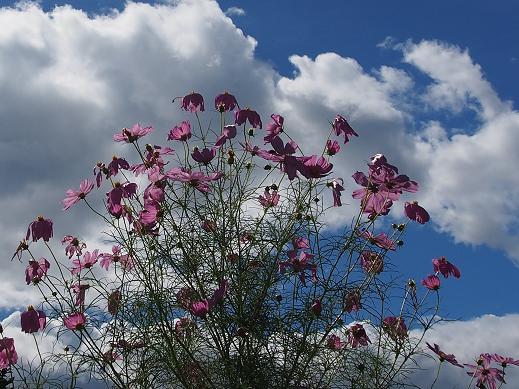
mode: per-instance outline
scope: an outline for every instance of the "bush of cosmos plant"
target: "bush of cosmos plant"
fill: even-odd
[[[320,155],[305,155],[286,129],[283,116],[273,113],[264,129],[260,114],[249,108],[241,109],[235,97],[226,92],[215,97],[213,113],[206,120],[203,96],[195,92],[179,98],[187,119],[163,132],[164,145],[145,144],[147,135],[155,129],[136,124],[113,135],[113,140],[122,144],[121,155],[94,166],[94,175],[80,182],[78,189],[69,189],[63,202],[65,211],[74,206],[85,206],[105,225],[103,233],[109,236],[112,250],[90,247],[72,232],[61,239],[62,252],[51,249],[54,227],[51,219],[40,215],[30,224],[13,257],[26,262],[26,284],[39,289],[44,299],[21,314],[21,330],[33,336],[39,357],[30,362],[18,358],[14,341],[0,328],[0,388],[82,387],[80,377],[91,377],[114,388],[385,388],[410,386],[407,377],[416,367],[416,356],[424,353],[423,336],[436,322],[441,278],[460,278],[460,270],[443,256],[432,260],[431,273],[418,283],[396,277],[390,254],[402,246],[402,236],[410,222],[427,223],[430,215],[411,196],[419,186],[379,153],[371,158],[365,172],[356,172],[349,183],[333,174],[333,157],[358,135],[342,115],[335,116]],[[454,368],[466,368],[471,387],[493,388],[504,383],[505,367],[519,361],[494,354],[482,354],[474,363],[463,365],[436,345],[426,344],[431,353]],[[351,194],[359,213],[350,225],[336,232],[326,229],[325,212],[343,205],[346,186],[355,188]],[[383,219],[393,207],[403,205],[407,219],[383,231]],[[58,339],[53,351],[40,350],[38,342],[51,335]],[[47,251],[44,257],[34,254],[36,246]],[[102,196],[104,208],[99,207],[93,196]],[[220,127],[204,126],[216,117]],[[409,336],[412,328],[420,329],[420,337]]]

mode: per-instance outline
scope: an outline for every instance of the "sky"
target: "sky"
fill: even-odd
[[[442,287],[442,316],[461,320],[438,328],[437,339],[448,339],[453,349],[462,349],[466,361],[481,352],[519,351],[519,179],[515,167],[519,162],[519,116],[516,105],[519,100],[519,3],[510,0],[497,3],[474,1],[399,2],[361,1],[329,1],[320,6],[314,1],[237,1],[126,2],[111,0],[43,1],[15,6],[13,1],[0,1],[0,90],[0,175],[6,184],[0,187],[0,246],[7,262],[30,221],[40,213],[55,219],[56,235],[80,234],[95,241],[96,231],[85,210],[75,209],[64,216],[59,202],[66,190],[88,176],[94,163],[122,150],[110,142],[113,132],[134,122],[149,123],[164,131],[183,118],[171,105],[171,98],[197,89],[208,100],[225,89],[261,113],[265,123],[270,113],[281,113],[305,150],[312,151],[312,146],[329,131],[327,124],[338,112],[346,116],[359,134],[336,160],[337,171],[345,178],[347,191],[355,189],[354,181],[346,179],[375,153],[381,153],[422,186],[416,199],[431,212],[431,224],[411,227],[394,261],[405,277],[419,280],[431,272],[431,258],[446,256],[462,270],[462,280],[447,280]],[[12,315],[34,297],[24,284],[23,265],[14,262],[2,267],[0,278],[4,291],[0,297],[0,317]],[[331,226],[342,226],[351,216],[351,207],[344,207],[329,218]],[[448,376],[452,383],[460,377]]]

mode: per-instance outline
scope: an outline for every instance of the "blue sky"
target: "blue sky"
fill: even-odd
[[[18,175],[0,167],[0,173],[12,178],[10,188],[0,190],[0,205],[5,210],[0,225],[6,232],[0,239],[0,247],[10,247],[41,207],[50,215],[58,214],[61,194],[87,173],[100,154],[112,155],[112,149],[98,145],[109,140],[113,128],[129,125],[123,120],[148,121],[167,127],[170,98],[193,89],[203,92],[207,99],[226,88],[266,110],[283,107],[292,126],[311,140],[311,131],[337,112],[350,116],[360,137],[347,144],[344,158],[336,165],[360,170],[359,160],[382,151],[428,190],[419,201],[430,210],[433,222],[425,226],[411,225],[402,250],[393,258],[404,276],[419,280],[431,272],[431,258],[444,255],[461,269],[462,280],[445,280],[442,292],[442,315],[462,319],[471,325],[488,314],[499,316],[519,313],[519,240],[516,229],[519,222],[519,179],[509,167],[519,163],[516,151],[519,147],[519,122],[516,111],[519,98],[519,2],[508,0],[498,2],[476,1],[396,2],[370,1],[327,1],[323,7],[314,1],[218,1],[219,7],[200,7],[186,0],[185,15],[194,21],[175,30],[175,12],[134,7],[118,20],[118,30],[127,30],[128,41],[121,42],[113,33],[110,21],[92,26],[86,17],[57,12],[52,18],[34,11],[24,11],[23,19],[16,19],[0,33],[0,86],[6,91],[0,101],[3,124],[28,129],[19,136],[3,129],[5,153],[0,162],[4,166],[18,156],[9,147],[24,138],[34,139],[22,154],[30,156],[16,165]],[[53,12],[55,5],[69,4],[72,8],[85,10],[91,18],[117,8],[124,15],[126,2],[110,0],[39,1],[44,12]],[[15,292],[0,298],[0,317],[22,304],[25,289],[14,285]],[[85,236],[90,230],[55,216],[66,234],[69,227],[83,228]],[[9,78],[19,75],[27,84],[10,85]],[[220,13],[235,6],[243,11],[228,12],[231,23]],[[87,153],[73,153],[78,141]],[[354,183],[345,176],[347,190],[354,190]],[[0,1],[2,7],[14,5],[14,1]],[[40,142],[49,142],[49,149],[42,150]],[[42,124],[46,126],[45,138],[39,130]],[[0,275],[0,282],[15,282]],[[207,62],[213,72],[198,64]],[[18,284],[24,281],[18,268]],[[262,112],[265,123],[270,111]],[[73,67],[71,79],[66,71]],[[74,214],[79,221],[84,213]],[[33,81],[31,74],[42,76]]]

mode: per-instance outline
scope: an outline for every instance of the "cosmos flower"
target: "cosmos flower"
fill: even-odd
[[[204,148],[201,152],[198,147],[195,147],[191,155],[193,159],[197,162],[207,165],[213,160],[216,155],[216,149],[214,148],[208,149],[210,148]]]
[[[73,313],[64,318],[64,324],[68,329],[73,330],[81,330],[85,328],[86,321],[86,317],[83,313],[77,312],[79,313]]]
[[[15,347],[13,338],[5,337],[0,339],[0,370],[7,369],[11,365],[16,364],[18,360],[18,356]]]
[[[82,260],[78,259],[73,260],[72,263],[74,265],[70,272],[74,275],[75,275],[81,272],[81,270],[86,269],[90,269],[97,261],[100,255],[99,253],[98,255],[98,250],[96,249],[91,253],[88,251],[84,253]]]
[[[215,143],[215,146],[218,147],[222,146],[226,141],[235,138],[237,134],[237,131],[235,125],[227,125],[225,126],[224,126],[222,134],[218,137]]]
[[[342,350],[346,345],[346,342],[343,342],[339,336],[333,334],[328,337],[327,342],[327,347],[331,349],[331,350],[338,351]]]
[[[344,141],[345,145],[349,140],[349,136],[357,136],[358,138],[358,135],[349,124],[346,120],[345,118],[340,115],[337,115],[334,119],[332,126],[335,131],[336,135],[339,136],[343,134],[345,139]]]
[[[31,222],[28,228],[25,240],[28,241],[31,236],[34,242],[38,241],[41,237],[47,243],[53,235],[53,221],[50,219],[46,219],[42,216],[38,216],[38,217],[35,221]]]
[[[332,156],[338,153],[340,149],[340,146],[338,142],[337,141],[327,140],[325,151],[327,155]]]
[[[182,121],[180,124],[170,129],[167,140],[174,140],[187,142],[191,137],[192,135],[191,130],[191,126],[189,122],[190,121]]]
[[[262,128],[262,124],[260,116],[256,111],[251,110],[247,107],[246,109],[240,110],[235,113],[235,124],[237,125],[241,125],[248,121],[250,125],[254,128]]]
[[[44,258],[40,258],[39,261],[31,260],[28,265],[25,272],[26,276],[26,282],[28,286],[31,282],[35,284],[42,280],[45,275],[50,267],[50,263]]]
[[[446,279],[450,274],[452,275],[456,278],[460,278],[461,274],[458,268],[447,260],[445,257],[439,257],[441,258],[436,258],[432,260],[433,266],[434,271],[438,273],[438,272],[441,273]]]
[[[231,94],[229,94],[226,90],[225,92],[216,96],[215,101],[215,109],[220,112],[222,113],[228,111],[232,111],[238,104],[236,98]]]
[[[272,114],[271,116],[272,120],[267,126],[266,130],[267,134],[264,138],[264,140],[265,144],[270,143],[272,139],[279,135],[283,131],[283,127],[284,119],[281,115],[276,114]]]
[[[371,342],[362,324],[358,323],[351,326],[348,330],[348,341],[352,348],[356,348],[360,345],[361,346],[366,346]]]
[[[438,290],[440,287],[440,279],[435,275],[429,275],[428,277],[423,280],[422,281],[422,285],[424,285],[427,289],[432,290]]]
[[[35,333],[44,328],[46,324],[46,316],[44,312],[39,310],[35,310],[33,306],[29,306],[25,312],[21,313],[21,330],[26,333],[30,334],[31,333]]]
[[[406,202],[404,206],[404,211],[406,215],[409,219],[414,220],[421,224],[424,224],[430,220],[430,217],[427,211],[422,207],[417,204],[419,203],[415,201],[411,203],[410,202]]]
[[[191,94],[187,95],[182,98],[181,107],[183,110],[191,112],[204,111],[204,102],[203,97],[199,93],[193,92]]]
[[[446,361],[455,366],[457,366],[463,368],[463,366],[457,362],[456,357],[452,354],[447,354],[441,350],[437,344],[434,344],[434,347],[432,346],[427,342],[426,343],[428,347],[428,348],[436,354],[438,355],[440,362]]]
[[[134,124],[131,129],[123,128],[120,133],[114,135],[113,137],[114,141],[119,142],[133,143],[139,139],[143,137],[153,131],[153,129],[151,126],[145,127],[141,127],[140,124]]]
[[[94,183],[87,179],[80,182],[80,186],[78,191],[69,188],[66,192],[66,198],[62,201],[64,206],[62,210],[67,210],[75,204],[86,197],[86,195],[94,188]]]

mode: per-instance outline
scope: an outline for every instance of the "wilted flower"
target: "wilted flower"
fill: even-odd
[[[380,274],[383,270],[384,265],[383,258],[381,255],[374,252],[368,251],[363,251],[361,255],[361,266],[367,273],[372,274]]]
[[[423,285],[430,290],[438,290],[440,287],[440,279],[435,275],[429,275],[428,277],[423,280],[422,281],[422,285]]]
[[[223,94],[219,94],[215,99],[215,109],[222,113],[228,111],[232,111],[238,104],[236,98],[231,94],[229,94],[226,90]]]
[[[29,306],[25,312],[21,313],[21,330],[26,333],[35,333],[44,328],[46,324],[46,316],[44,312],[35,310],[33,306]]]
[[[73,330],[80,330],[84,329],[86,322],[86,318],[84,314],[79,312],[77,313],[73,313],[64,318],[64,324],[68,329]]]
[[[38,217],[35,221],[31,222],[28,228],[25,240],[27,241],[31,235],[34,242],[38,241],[41,237],[47,243],[53,235],[53,223],[51,219],[46,219],[42,216],[38,216]]]
[[[339,351],[343,349],[345,347],[346,343],[341,340],[339,336],[333,334],[328,337],[327,342],[327,347],[335,351]]]
[[[430,220],[430,217],[427,211],[422,207],[417,204],[419,203],[415,201],[411,203],[407,202],[405,203],[404,210],[406,215],[409,219],[414,220],[421,224],[424,224]]]
[[[93,189],[94,183],[89,180],[83,180],[80,184],[79,191],[74,190],[69,188],[66,192],[66,198],[62,201],[64,206],[63,210],[67,210],[73,205],[77,203],[82,199],[84,199],[89,192]]]
[[[79,241],[79,239],[70,235],[66,235],[62,240],[62,244],[68,243],[65,249],[66,256],[67,254],[70,260],[75,254],[80,255],[82,254],[82,250],[86,248],[87,247],[85,243]]]
[[[441,273],[445,278],[448,278],[449,274],[453,275],[456,278],[460,278],[461,274],[458,268],[451,263],[444,257],[439,257],[441,258],[436,258],[432,260],[434,271],[437,272]]]
[[[85,298],[86,290],[90,288],[90,285],[86,283],[81,283],[77,282],[79,283],[74,283],[71,287],[71,289],[76,296],[75,305],[78,306],[83,307],[85,302]]]
[[[7,369],[11,365],[16,364],[18,360],[18,356],[15,347],[13,338],[5,337],[0,339],[0,370]]]
[[[240,110],[235,113],[235,124],[237,125],[241,125],[248,121],[250,125],[254,128],[262,128],[262,123],[259,114],[255,111],[251,110],[247,107],[246,109]]]
[[[334,129],[337,136],[344,134],[344,139],[345,137],[344,143],[347,143],[349,140],[348,136],[357,136],[358,138],[358,135],[349,124],[346,120],[345,118],[340,115],[337,115],[334,120],[332,124],[333,129]]]
[[[26,282],[28,286],[31,282],[35,284],[42,280],[42,278],[46,275],[48,270],[50,267],[50,263],[44,258],[40,258],[39,261],[30,260],[25,272],[26,276]]]
[[[199,111],[204,111],[204,101],[202,96],[198,93],[192,92],[192,93],[183,97],[181,105],[181,108],[185,110],[186,111],[194,112]]]
[[[169,140],[186,141],[190,139],[192,135],[191,130],[191,126],[189,122],[190,121],[183,121],[177,126],[173,126],[175,127],[171,128],[167,139]]]
[[[441,350],[437,344],[434,344],[434,347],[432,346],[427,342],[426,343],[428,347],[428,348],[438,355],[440,362],[446,361],[454,365],[459,367],[463,367],[462,365],[458,363],[454,355],[452,354],[447,354]]]
[[[352,348],[356,348],[360,345],[362,346],[366,346],[371,343],[369,338],[362,324],[358,323],[351,326],[348,330],[348,341]]]
[[[391,338],[395,341],[403,340],[407,335],[407,328],[402,318],[398,317],[389,316],[383,320],[382,327]]]

